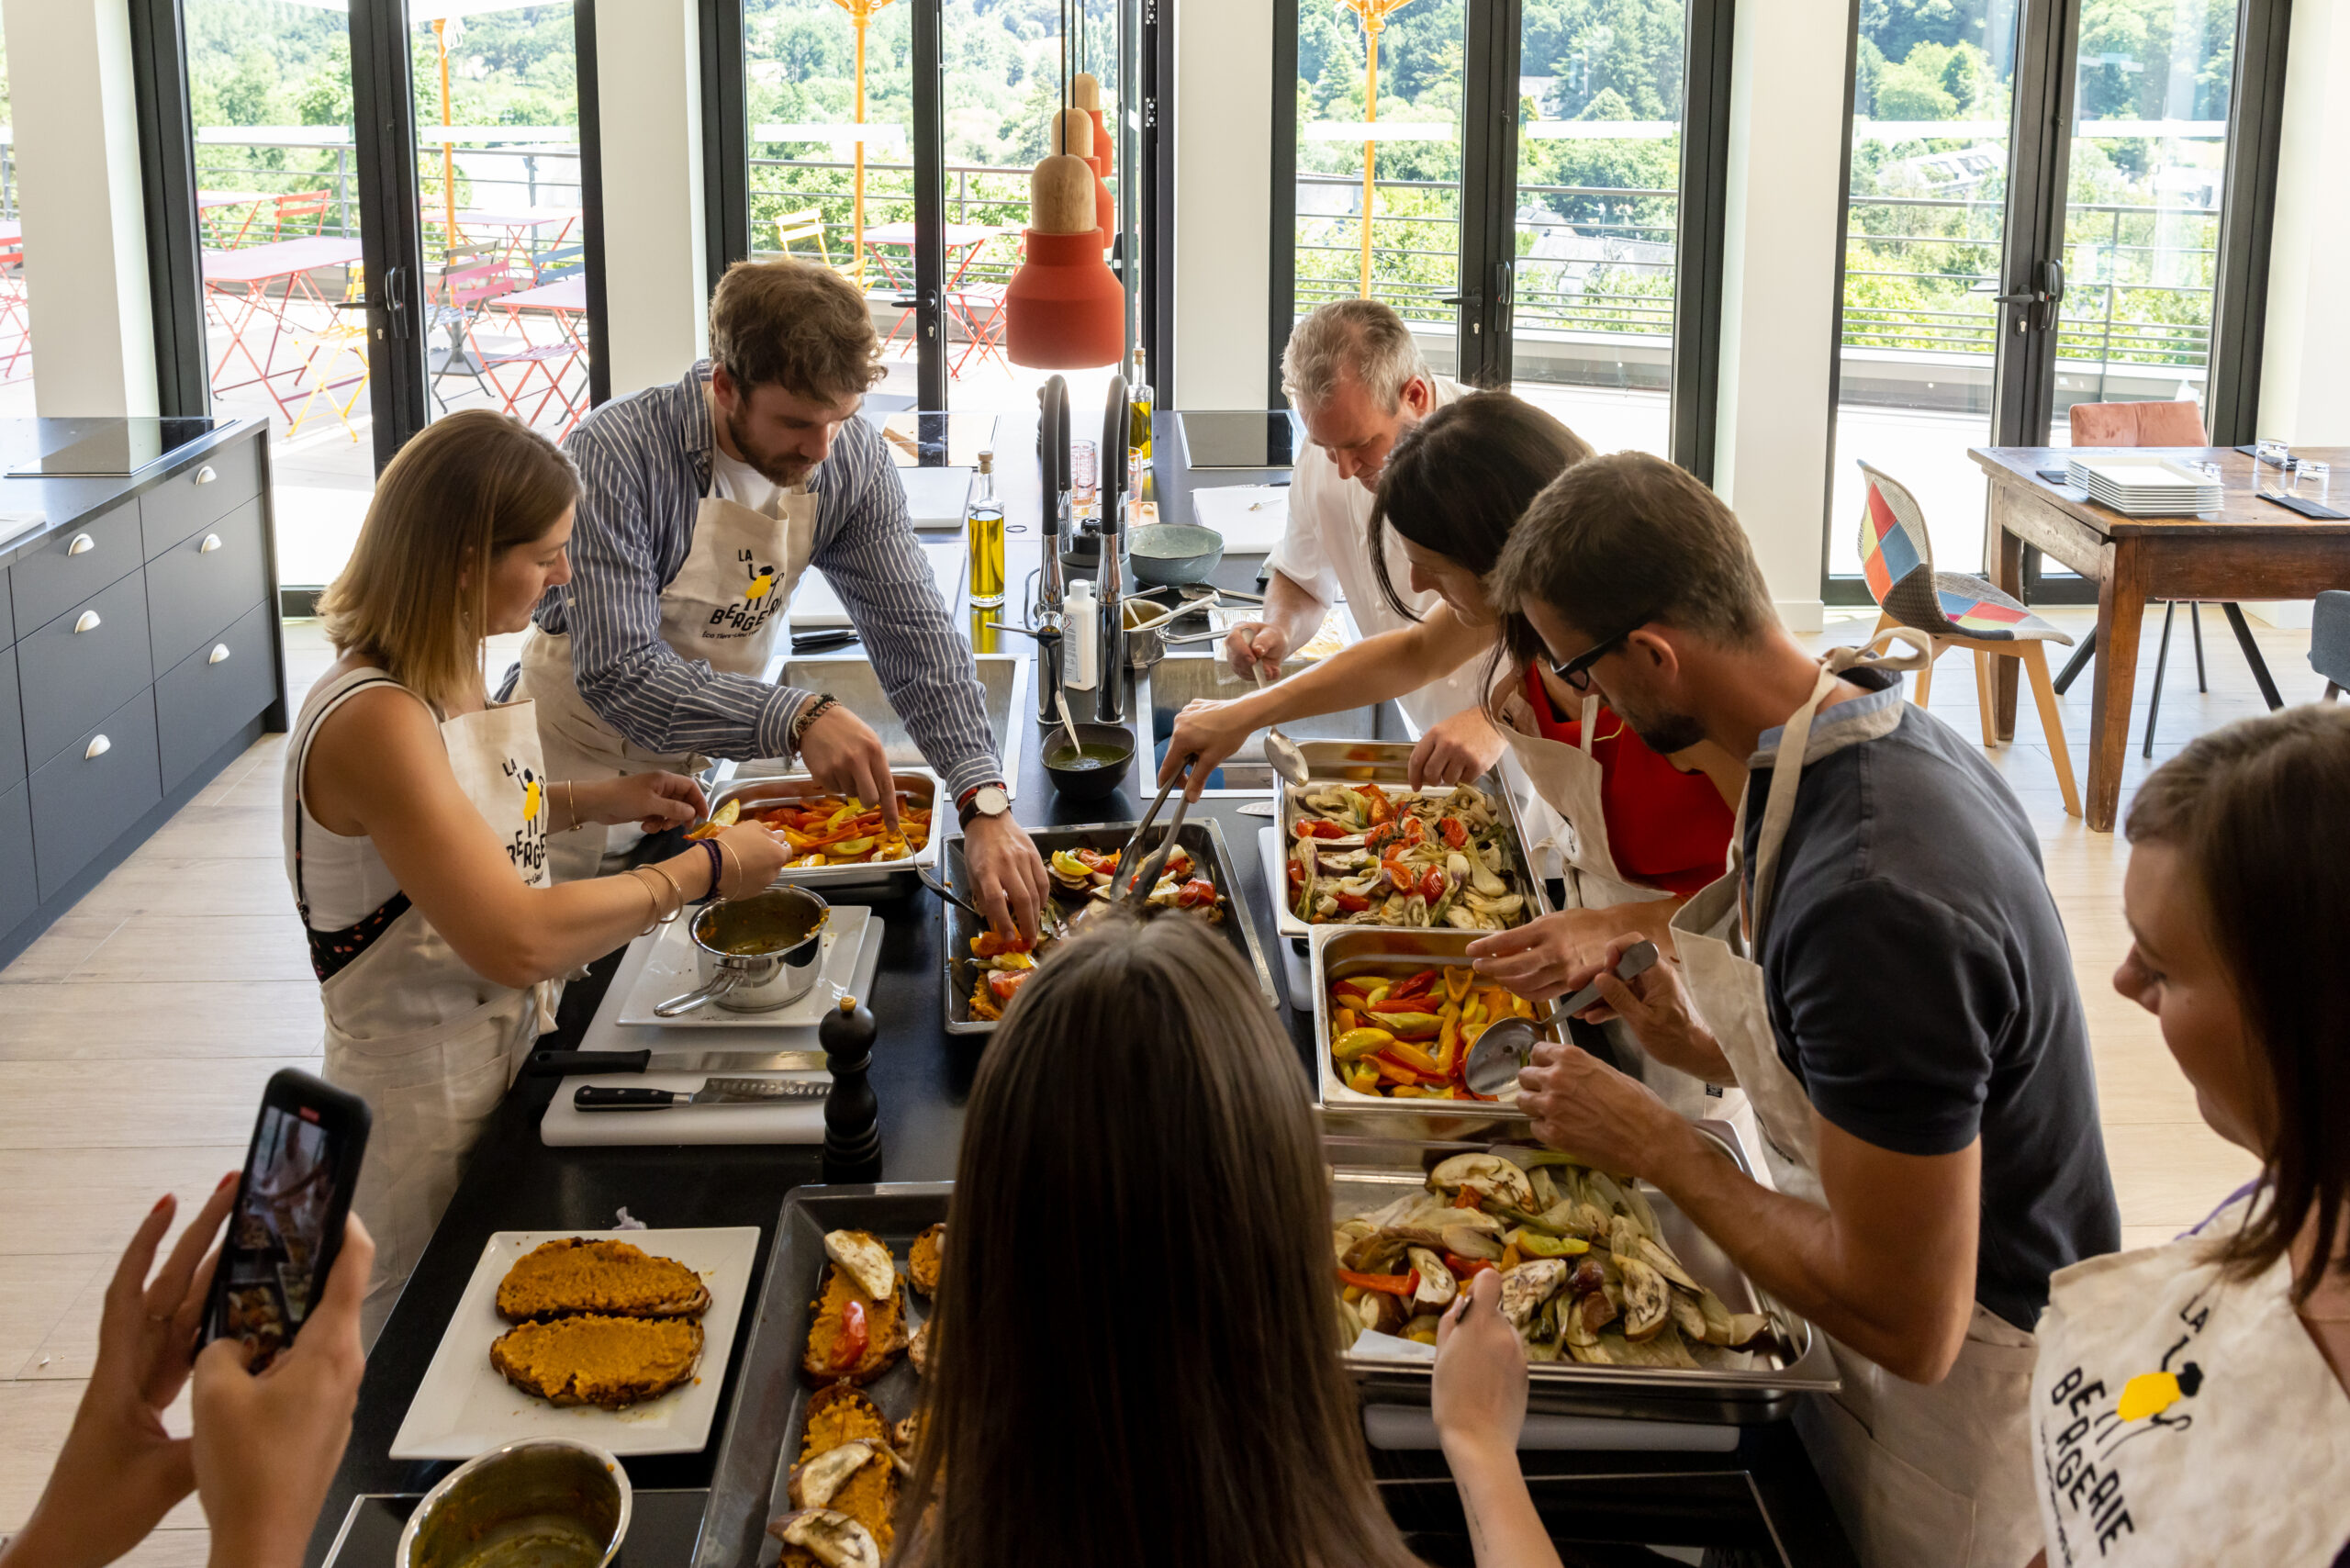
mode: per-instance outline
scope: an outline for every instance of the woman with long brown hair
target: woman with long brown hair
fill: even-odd
[[[2123,897],[2133,945],[2114,977],[2115,989],[2154,1014],[2211,1129],[2259,1157],[2261,1175],[2195,1230],[2166,1245],[2092,1259],[2057,1272],[2040,1324],[2031,1406],[2046,1563],[2315,1565],[2350,1563],[2350,970],[2340,951],[2350,924],[2350,706],[2308,705],[2235,723],[2197,739],[2142,785],[2124,823],[2132,846]]]
[[[691,780],[665,772],[580,782],[547,779],[530,703],[492,703],[482,675],[485,639],[522,629],[545,589],[568,577],[566,548],[579,485],[568,461],[546,439],[502,414],[475,409],[442,419],[407,445],[381,476],[350,564],[322,597],[319,614],[340,658],[309,693],[289,740],[284,789],[286,864],[324,999],[326,1077],[370,1100],[375,1131],[354,1204],[379,1246],[364,1325],[371,1339],[451,1197],[464,1158],[537,1036],[552,1023],[555,980],[699,900],[766,887],[788,852],[766,829],[748,823],[632,873],[550,887],[545,868],[546,834],[583,823],[640,823],[648,832],[691,821],[706,803]]]
[[[1330,1247],[1331,1196],[1297,1056],[1228,947],[1191,920],[1170,916],[1139,926],[1119,921],[1073,942],[1017,993],[979,1068],[966,1113],[913,1483],[899,1529],[901,1562],[947,1568],[1026,1568],[1050,1562],[1178,1568],[1404,1568],[1413,1561],[1372,1485],[1355,1394],[1341,1362]],[[1515,1441],[1527,1392],[1521,1349],[1498,1310],[1498,1279],[1482,1279],[1441,1330],[1435,1415],[1469,1503],[1481,1565],[1557,1563],[1516,1466]]]

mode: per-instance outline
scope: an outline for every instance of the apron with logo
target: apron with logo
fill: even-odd
[[[2259,1196],[2233,1202],[2195,1234],[2161,1247],[2087,1260],[2057,1272],[2039,1330],[2039,1361],[2031,1380],[2034,1473],[2049,1568],[2091,1563],[2128,1568],[2197,1568],[2218,1563],[2258,1563],[2264,1568],[2331,1568],[2350,1540],[2350,1398],[2292,1307],[2290,1261],[2280,1258],[2255,1279],[2227,1280],[2213,1256],[2213,1238],[2232,1234]]]
[[[487,980],[466,965],[405,894],[397,894],[345,933],[310,933],[325,1011],[324,1077],[367,1101],[373,1113],[369,1146],[352,1204],[377,1246],[374,1277],[363,1310],[363,1333],[372,1342],[453,1196],[465,1159],[539,1035],[553,1026],[557,981],[518,990]],[[506,845],[524,885],[545,885],[545,779],[532,703],[521,700],[441,721],[440,731],[458,785]],[[291,745],[285,790],[291,876],[308,929],[308,899],[302,885],[300,785],[310,743],[322,720],[359,689],[397,683],[379,669],[355,669],[322,689],[307,703]]]
[[[1601,700],[1586,693],[1582,706],[1579,744],[1572,745],[1541,734],[1519,673],[1500,705],[1501,729],[1524,785],[1515,789],[1522,822],[1533,841],[1526,847],[1537,876],[1559,876],[1567,889],[1567,907],[1596,909],[1661,900],[1667,892],[1629,879],[1614,862],[1602,806],[1603,768],[1592,752]],[[1618,1063],[1686,1118],[1729,1120],[1751,1148],[1756,1136],[1743,1094],[1732,1087],[1713,1085],[1651,1058],[1622,1021],[1613,1020],[1603,1026]]]
[[[2019,1568],[2037,1546],[2026,1408],[2034,1338],[1977,1305],[1958,1360],[1942,1381],[1930,1387],[1907,1382],[1830,1338],[1842,1383],[1839,1393],[1799,1408],[1798,1429],[1863,1563],[1886,1568]],[[1744,801],[1732,836],[1729,870],[1677,912],[1673,923],[1684,984],[1746,1092],[1762,1134],[1762,1159],[1778,1191],[1811,1203],[1825,1204],[1817,1169],[1814,1110],[1800,1082],[1782,1061],[1767,1006],[1765,973],[1746,955],[1758,952],[1816,714],[1841,672],[1863,662],[1864,650],[1844,648],[1828,657],[1810,698],[1785,724],[1760,828],[1751,920],[1740,921]],[[1921,659],[1907,656],[1867,661],[1891,671],[1923,667]]]
[[[789,627],[789,605],[811,555],[820,497],[803,487],[778,490],[776,517],[713,492],[699,502],[688,557],[660,597],[659,636],[684,661],[703,662],[720,673],[762,678]],[[576,690],[569,634],[545,633],[533,625],[521,646],[521,692],[538,703],[540,734],[552,777],[561,779],[600,779],[652,770],[699,771],[708,760],[691,753],[658,754],[631,744],[597,715]],[[594,876],[609,842],[605,828],[593,823],[554,835],[550,841],[551,868],[557,882]]]

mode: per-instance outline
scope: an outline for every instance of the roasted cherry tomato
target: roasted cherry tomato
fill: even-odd
[[[1316,820],[1298,822],[1294,826],[1295,836],[1321,839],[1333,839],[1348,836],[1348,829],[1337,823]]]
[[[1020,970],[990,970],[986,977],[988,988],[1000,1004],[1007,1002],[1035,971],[1032,969]]]
[[[1179,890],[1176,900],[1177,907],[1188,909],[1212,907],[1217,902],[1217,893],[1213,882],[1204,879],[1192,879]]]
[[[844,1309],[842,1332],[834,1346],[830,1361],[831,1368],[836,1372],[853,1369],[863,1358],[869,1343],[869,1329],[867,1310],[863,1301],[852,1298]]]
[[[1443,896],[1449,886],[1446,873],[1439,869],[1431,867],[1421,877],[1418,891],[1432,906]]]
[[[990,930],[982,933],[971,940],[974,956],[979,958],[993,958],[1007,953],[1024,953],[1031,949],[1032,944],[1025,936],[1015,934],[1008,938]]]
[[[1469,834],[1466,826],[1456,818],[1445,817],[1438,823],[1438,830],[1443,842],[1449,848],[1463,848],[1468,844]]]
[[[1342,891],[1334,893],[1333,897],[1342,910],[1351,913],[1360,913],[1371,907],[1369,899],[1360,895]]]

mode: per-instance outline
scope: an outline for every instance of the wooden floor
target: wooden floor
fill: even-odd
[[[89,1372],[102,1288],[122,1242],[160,1192],[176,1192],[192,1206],[241,1157],[261,1084],[281,1065],[317,1067],[321,1014],[282,867],[280,799],[284,736],[263,738],[0,976],[0,1533],[18,1527],[35,1500]],[[2125,846],[2065,816],[2052,763],[2027,700],[2014,745],[1992,752],[2031,814],[2069,935],[2092,1034],[2105,1134],[2130,1246],[2165,1239],[2197,1221],[2254,1170],[2253,1160],[2207,1131],[2150,1018],[2112,992],[2109,978],[2128,943],[2119,907]],[[2216,612],[2204,616],[2211,692],[2199,696],[2182,614],[2154,746],[2157,762],[2208,728],[2264,711],[2244,660]],[[202,1518],[192,1499],[126,1562],[143,1565],[202,1563],[206,1546]],[[2255,627],[2287,700],[2313,700],[2323,689],[2306,664],[2308,633]],[[1933,711],[1965,735],[1979,734],[1972,662],[1961,653],[1942,661],[1931,693]],[[287,627],[291,682],[297,700],[330,660],[315,624]],[[2087,752],[2090,684],[2086,678],[2063,702],[2076,770]],[[1858,641],[1873,615],[1831,622],[1823,643]],[[2150,626],[2141,677],[2140,725],[2158,639]],[[2123,800],[2151,767],[2132,748]],[[2089,612],[2057,610],[2051,619],[2083,631]],[[185,1430],[185,1396],[171,1421]]]

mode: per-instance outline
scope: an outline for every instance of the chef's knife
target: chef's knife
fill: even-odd
[[[582,1112],[645,1111],[672,1107],[761,1104],[783,1102],[821,1100],[830,1092],[830,1084],[810,1081],[787,1081],[733,1078],[710,1078],[693,1093],[651,1088],[583,1085],[574,1091],[574,1105]]]
[[[532,1053],[523,1066],[522,1076],[538,1077],[616,1073],[668,1072],[744,1072],[823,1070],[827,1064],[826,1054],[820,1050],[790,1050],[765,1053],[722,1050],[655,1052],[647,1048],[630,1051],[588,1051],[545,1050]]]

